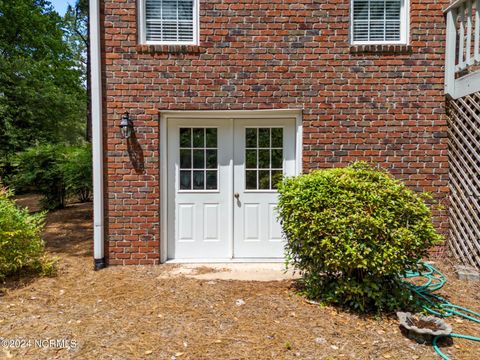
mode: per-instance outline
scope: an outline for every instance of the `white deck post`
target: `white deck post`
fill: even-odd
[[[445,61],[445,93],[451,95],[453,98],[455,91],[455,72],[456,66],[455,62],[456,54],[456,44],[457,36],[456,25],[457,9],[449,9],[446,15],[446,38]]]

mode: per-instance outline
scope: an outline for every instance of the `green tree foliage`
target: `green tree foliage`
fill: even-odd
[[[284,179],[279,188],[280,195],[278,207],[283,230],[287,240],[286,250],[288,261],[303,272],[304,287],[308,296],[361,311],[393,311],[409,303],[411,294],[399,282],[398,275],[404,274],[407,269],[416,269],[420,259],[428,255],[428,249],[434,244],[442,240],[432,225],[430,208],[424,203],[428,195],[415,193],[386,172],[374,169],[364,163],[356,163],[349,167],[323,170],[296,177]]]
[[[0,157],[3,161],[14,153],[40,143],[57,143],[74,144],[84,137],[86,112],[86,94],[84,80],[84,69],[79,68],[75,53],[67,42],[62,27],[65,23],[52,8],[48,0],[0,0],[0,138]]]
[[[90,79],[91,67],[90,56],[89,33],[89,20],[88,16],[89,12],[89,0],[77,0],[74,6],[69,5],[66,12],[63,20],[65,37],[66,41],[72,52],[77,68],[81,70],[83,83],[86,84],[87,93],[90,93]],[[85,136],[87,141],[91,141],[91,118],[89,98],[87,98],[88,103],[86,117],[86,131]]]
[[[89,144],[80,146],[70,146],[46,144],[30,148],[18,154],[13,163],[13,176],[9,178],[8,185],[16,190],[25,191],[32,189],[39,192],[43,195],[42,204],[43,208],[50,210],[65,207],[67,198],[74,197],[81,201],[86,201],[90,200],[92,189],[92,160],[91,147]]]
[[[16,206],[14,201],[10,199],[12,193],[0,188],[0,282],[7,276],[23,270],[31,271],[45,275],[52,275],[55,271],[55,259],[49,259],[45,254],[44,247],[44,243],[40,235],[43,229],[44,219],[44,213],[30,214],[27,209],[21,209]]]
[[[77,0],[74,6],[69,5],[65,14],[63,21],[64,37],[72,52],[73,58],[78,68],[82,69],[82,79],[85,83],[87,81],[88,51],[89,46],[88,37],[88,0]]]

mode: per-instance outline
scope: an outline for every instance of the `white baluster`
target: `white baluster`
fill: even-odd
[[[458,60],[457,70],[460,71],[464,69],[465,65],[465,4],[463,4],[459,7],[460,15],[460,20],[459,39]]]
[[[475,62],[480,62],[480,0],[476,0],[475,17],[475,25],[474,46],[474,54]]]
[[[467,5],[467,27],[466,48],[466,66],[473,65],[473,59],[471,55],[472,37],[472,1],[468,0]]]

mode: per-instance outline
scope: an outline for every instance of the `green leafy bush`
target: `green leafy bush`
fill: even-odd
[[[374,169],[365,163],[356,163],[348,167],[322,170],[284,180],[279,187],[280,195],[278,209],[284,234],[287,240],[286,248],[287,260],[303,273],[304,290],[308,296],[333,304],[345,306],[358,311],[393,311],[411,302],[410,293],[398,280],[398,274],[404,274],[407,269],[416,269],[418,260],[427,255],[429,247],[442,240],[432,225],[430,210],[424,201],[430,197],[426,194],[416,194],[386,172]]]
[[[22,270],[32,271],[44,275],[52,275],[55,271],[55,260],[46,257],[44,251],[44,243],[40,235],[43,228],[44,220],[44,213],[31,214],[25,209],[20,209],[16,206],[14,201],[10,199],[12,193],[0,188],[0,282],[7,276]]]
[[[90,145],[82,147],[68,147],[66,153],[67,155],[65,160],[60,164],[61,172],[63,176],[66,192],[68,196],[76,196],[82,203],[90,200],[93,189],[92,176],[93,176],[92,161],[92,153]]]
[[[92,189],[92,171],[91,148],[89,145],[83,146],[68,146],[47,144],[30,148],[25,151],[18,154],[14,163],[14,174],[8,183],[9,186],[20,192],[33,190],[38,192],[43,195],[42,204],[44,209],[50,210],[65,207],[67,197],[75,196],[81,201],[88,201],[90,197]]]
[[[28,191],[33,189],[43,195],[42,201],[42,207],[48,210],[64,207],[66,196],[65,185],[63,175],[61,171],[60,164],[65,161],[65,147],[61,145],[55,145],[47,144],[30,148],[20,153],[16,156],[14,175],[8,184],[17,191]]]

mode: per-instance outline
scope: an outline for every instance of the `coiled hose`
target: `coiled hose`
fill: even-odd
[[[433,293],[442,288],[448,279],[444,276],[440,271],[430,264],[425,263],[421,263],[425,271],[420,272],[410,271],[401,279],[420,278],[426,279],[422,285],[415,285],[407,281],[403,280],[404,284],[407,286],[421,299],[423,308],[430,313],[436,316],[445,318],[452,316],[458,316],[480,324],[480,314],[467,308],[456,305]],[[451,333],[448,337],[457,338],[480,342],[480,337],[476,337],[467,335]],[[433,347],[438,354],[445,360],[450,360],[440,349],[437,343],[440,336],[436,336],[433,340]]]

